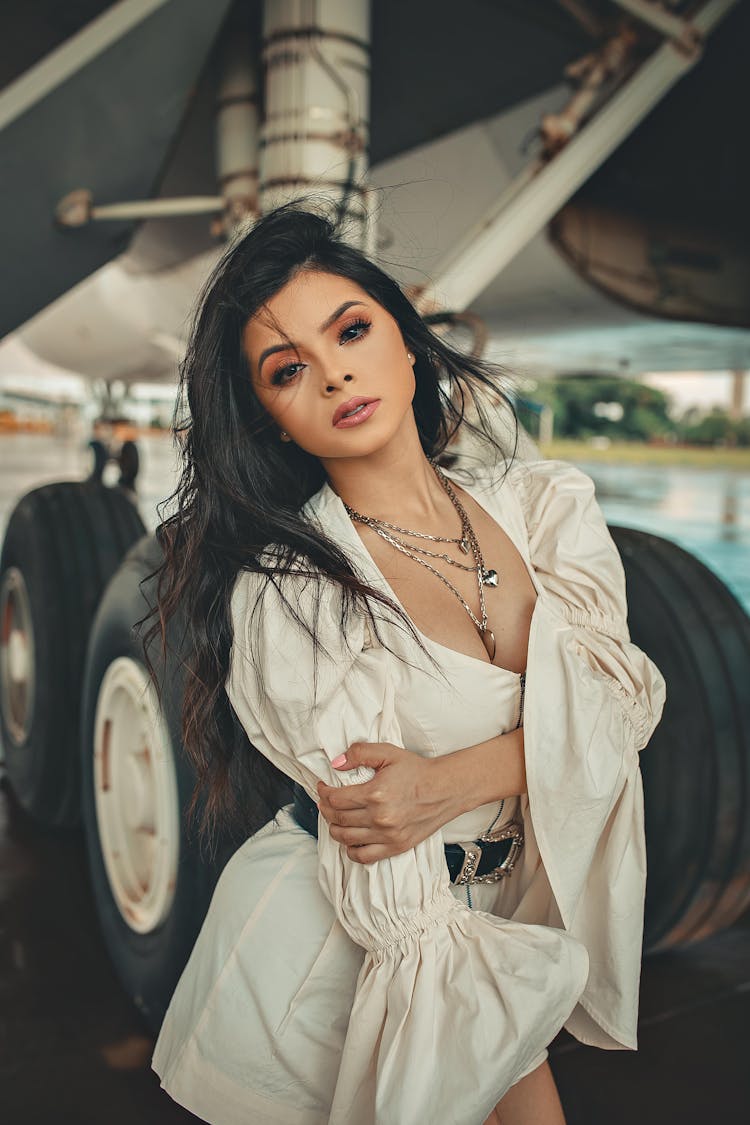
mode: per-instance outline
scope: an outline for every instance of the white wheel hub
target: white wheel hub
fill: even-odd
[[[0,592],[0,699],[5,727],[13,741],[20,746],[24,743],[30,731],[33,713],[35,689],[35,662],[33,626],[28,593],[22,572],[17,567],[9,567],[3,576]]]
[[[179,855],[180,807],[172,746],[156,693],[144,666],[130,657],[119,657],[109,666],[102,681],[97,702],[94,737],[94,781],[97,824],[104,863],[114,899],[126,923],[137,933],[148,933],[164,921],[173,903]]]

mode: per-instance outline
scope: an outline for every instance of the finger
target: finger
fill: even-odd
[[[350,860],[360,863],[367,864],[392,856],[395,852],[382,845],[375,844],[356,847],[347,847],[347,854]]]
[[[381,833],[376,836],[371,828],[361,828],[342,827],[338,825],[331,825],[329,829],[329,836],[338,842],[353,847],[360,847],[365,845],[384,844]]]
[[[336,812],[330,817],[325,818],[329,820],[329,824],[334,825],[338,828],[350,829],[348,828],[367,829],[371,831],[383,831],[373,824],[372,819],[367,810],[354,810],[345,812]]]
[[[367,795],[359,792],[352,793],[351,790],[360,790],[363,786],[330,787],[324,786],[323,790],[318,789],[320,800],[333,809],[362,809],[367,807]]]
[[[387,743],[375,743],[357,742],[350,745],[345,753],[330,762],[337,769],[347,769],[357,766],[369,766],[377,770],[393,759],[396,748]]]

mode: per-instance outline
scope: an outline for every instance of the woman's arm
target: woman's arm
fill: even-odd
[[[483,742],[435,759],[441,779],[441,784],[445,792],[454,794],[458,807],[457,815],[468,812],[483,805],[524,794],[526,790],[526,782],[523,728],[519,728]]]
[[[447,755],[429,758],[387,743],[355,743],[331,765],[343,771],[360,767],[376,769],[375,777],[365,783],[336,787],[319,781],[317,785],[320,813],[329,824],[330,836],[347,847],[350,860],[367,864],[408,851],[463,813],[526,791],[523,730],[520,728]]]

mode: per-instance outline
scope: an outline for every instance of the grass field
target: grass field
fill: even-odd
[[[652,446],[644,443],[615,442],[603,449],[595,447],[584,441],[568,440],[556,440],[540,447],[544,458],[578,461],[679,466],[712,469],[732,469],[738,471],[750,471],[750,448],[709,448],[694,446]]]

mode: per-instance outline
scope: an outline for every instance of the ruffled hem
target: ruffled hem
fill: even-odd
[[[545,1059],[544,1051],[571,1014],[588,979],[588,955],[584,946],[561,929],[511,922],[485,912],[465,910],[448,892],[445,910],[439,918],[431,911],[431,926],[367,952],[360,974],[330,1116],[330,1125],[350,1125],[351,1121],[375,1122],[379,1125],[422,1125],[425,1120],[439,1120],[442,1125],[481,1125],[508,1089]]]

